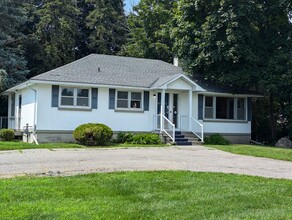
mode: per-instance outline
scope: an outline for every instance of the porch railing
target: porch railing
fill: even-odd
[[[163,125],[164,125],[162,130],[163,130],[168,137],[174,142],[175,142],[175,126],[167,117],[163,115],[162,120]]]
[[[203,124],[199,122],[199,121],[192,117],[191,118],[191,132],[197,136],[201,141],[202,142],[204,142],[204,128]]]

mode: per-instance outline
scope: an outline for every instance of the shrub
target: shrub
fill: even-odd
[[[210,136],[205,138],[205,144],[216,145],[229,145],[229,141],[224,138],[219,134],[212,134],[214,135],[210,135]]]
[[[0,139],[2,139],[4,141],[13,141],[15,137],[14,132],[12,129],[1,129],[0,132]]]
[[[119,134],[118,132],[117,138],[117,142],[120,143],[131,143],[133,140],[133,135],[134,137],[133,133],[124,132],[120,132]]]
[[[144,134],[136,134],[133,136],[133,140],[132,143],[135,144],[144,144],[148,145],[153,144],[161,144],[161,141],[159,135],[155,134],[146,133]]]
[[[107,126],[103,124],[91,123],[87,123],[89,124],[84,124],[79,126],[74,130],[73,135],[74,139],[80,144],[87,146],[103,146],[109,144],[113,134],[112,129]]]

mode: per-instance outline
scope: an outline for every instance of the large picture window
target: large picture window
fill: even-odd
[[[61,93],[60,98],[60,107],[64,107],[81,108],[90,108],[90,89],[80,88],[62,87],[60,90]]]
[[[116,108],[125,109],[142,109],[142,92],[137,92],[121,91],[117,91],[117,99]]]
[[[204,114],[204,118],[207,119],[218,119],[237,120],[246,120],[246,98],[221,97],[217,97],[207,96],[205,97]]]

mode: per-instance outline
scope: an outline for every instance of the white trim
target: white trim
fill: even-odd
[[[92,94],[91,88],[85,87],[78,87],[60,86],[59,91],[59,103],[58,107],[61,109],[91,109],[91,104],[92,96],[91,98]],[[66,105],[62,105],[61,103],[62,93],[62,89],[64,89],[65,88],[69,88],[73,89],[73,106]],[[80,89],[87,89],[89,94],[88,95],[88,106],[77,106],[77,90]]]
[[[224,122],[228,121],[231,122],[248,122],[248,101],[247,103],[248,98],[247,97],[239,96],[235,97],[229,96],[219,96],[213,95],[215,96],[208,95],[204,95],[203,98],[203,120],[205,121]],[[228,119],[216,118],[217,99],[216,99],[217,97],[224,98],[233,98],[234,105],[233,103],[234,111],[234,119]],[[213,99],[213,118],[205,118],[205,101],[206,97],[212,97]],[[244,99],[245,120],[239,119],[237,119],[237,111],[238,111],[237,107],[238,103],[237,104],[238,98],[240,98]]]
[[[115,110],[122,111],[144,111],[144,91],[134,90],[128,90],[130,89],[126,90],[127,89],[123,90],[117,90],[116,88],[115,95],[116,99],[115,100]],[[128,108],[117,107],[118,97],[118,92],[127,92],[128,94]],[[131,100],[132,93],[141,93],[141,99],[140,108],[132,108],[131,106],[131,102],[132,98]]]
[[[229,97],[256,97],[261,98],[259,97],[264,97],[263,95],[251,94],[239,94],[241,93],[237,94],[229,93],[211,92],[205,91],[207,92],[198,92],[198,94],[200,94],[208,96]]]

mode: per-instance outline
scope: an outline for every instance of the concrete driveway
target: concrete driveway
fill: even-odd
[[[45,176],[72,175],[97,172],[103,172],[145,170],[187,170],[192,171],[215,172],[243,174],[257,176],[288,179],[292,180],[292,162],[281,161],[277,160],[247,156],[237,155],[201,146],[173,146],[175,147],[152,148],[107,149],[57,149],[51,150],[43,149],[15,151],[0,151],[0,178],[7,178],[17,176],[30,175]]]

